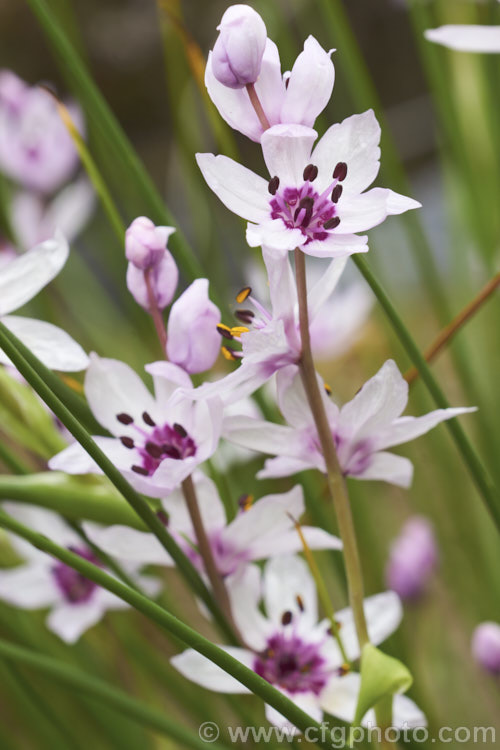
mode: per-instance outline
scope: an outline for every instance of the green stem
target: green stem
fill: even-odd
[[[81,692],[88,696],[116,709],[129,718],[133,718],[142,725],[160,732],[166,736],[196,750],[206,750],[206,744],[194,733],[171,720],[164,712],[153,708],[101,680],[58,660],[0,639],[0,654],[5,660],[14,664],[22,664],[34,669],[64,685]],[[217,750],[221,750],[221,744],[211,744]]]
[[[395,332],[413,364],[419,372],[422,380],[439,408],[449,408],[448,402],[441,388],[432,373],[424,357],[392,304],[385,291],[371,271],[365,259],[358,254],[353,256],[354,261],[363,276],[372,289],[388,318]],[[446,427],[450,432],[461,455],[496,525],[500,531],[500,505],[495,487],[458,421],[453,419],[446,421]]]
[[[331,430],[319,388],[311,348],[307,299],[307,285],[304,253],[298,247],[295,251],[295,261],[297,292],[299,308],[299,322],[302,348],[299,366],[303,384],[316,427],[326,467],[326,474],[329,493],[334,506],[341,538],[348,582],[349,600],[353,613],[360,649],[369,641],[366,621],[363,607],[364,591],[362,571],[350,505],[345,480],[337,456]]]
[[[30,529],[0,510],[0,526],[23,538],[42,551],[54,557],[117,596],[139,611],[173,636],[218,666],[282,714],[303,732],[309,727],[315,727],[319,733],[320,725],[294,703],[255,672],[247,667],[228,653],[188,626],[166,610],[140,593],[107,574],[100,568],[67,549],[61,547],[43,535]],[[326,749],[330,747],[327,741],[318,742],[318,746]]]
[[[8,468],[16,474],[21,475],[29,474],[30,469],[10,448],[3,440],[0,440],[0,460]]]
[[[85,544],[87,547],[91,549],[99,560],[123,582],[130,587],[139,591],[141,590],[137,584],[123,569],[116,561],[90,539],[79,522],[73,521],[75,522],[69,522],[69,526],[75,531]]]
[[[138,494],[125,479],[120,472],[98,446],[91,436],[53,392],[44,380],[46,368],[0,321],[0,346],[27,381],[98,465],[149,529],[158,539],[168,554],[173,558],[181,572],[195,593],[202,599],[213,615],[215,620],[228,636],[232,639],[232,634],[218,606],[191,562],[181,550],[158,517],[151,509],[147,501]]]

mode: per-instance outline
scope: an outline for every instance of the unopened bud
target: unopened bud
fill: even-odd
[[[144,271],[129,261],[127,272],[127,286],[137,303],[147,310],[151,309],[145,273],[148,274],[148,281],[157,307],[162,310],[171,302],[176,291],[178,280],[178,269],[172,254],[165,248],[161,259],[154,265]]]
[[[211,58],[213,74],[218,81],[229,88],[238,89],[256,82],[260,73],[267,37],[267,31],[264,22],[259,14],[249,6],[244,4],[238,4],[229,7],[224,14],[218,29],[220,33],[213,49]]]
[[[169,236],[176,230],[172,227],[160,226],[156,226],[149,218],[141,216],[135,219],[130,225],[126,231],[125,238],[125,251],[127,259],[135,266],[139,269],[145,270],[157,264],[162,258],[165,252]]]
[[[485,670],[495,675],[500,675],[500,625],[494,622],[485,622],[476,627],[472,639],[472,652],[475,659]]]
[[[211,368],[219,353],[221,340],[217,327],[221,319],[220,311],[210,300],[208,296],[208,279],[197,279],[191,284],[172,306],[169,317],[167,333],[167,351],[168,359],[191,374],[203,372]]]

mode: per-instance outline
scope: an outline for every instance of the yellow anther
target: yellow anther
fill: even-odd
[[[244,287],[244,288],[240,290],[236,296],[236,300],[238,304],[240,304],[244,302],[248,297],[251,293],[252,290],[251,287]]]
[[[254,500],[254,496],[251,494],[244,494],[239,498],[238,502],[239,506],[242,511],[248,511],[252,507]]]
[[[350,672],[350,665],[346,663],[343,663],[339,670],[340,674],[340,676],[344,676]]]
[[[327,395],[331,395],[332,391],[329,385],[325,381],[324,386],[324,388],[327,394]]]
[[[249,328],[244,326],[236,326],[229,329],[232,336],[236,337],[240,337],[242,333],[249,332]]]
[[[229,347],[223,346],[222,345],[221,350],[221,351],[225,359],[231,361],[236,361],[237,358],[234,353]]]

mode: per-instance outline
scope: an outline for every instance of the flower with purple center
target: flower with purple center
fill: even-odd
[[[191,396],[192,383],[186,372],[170,362],[156,362],[146,366],[146,370],[153,378],[156,393],[154,397],[138,375],[124,363],[92,355],[85,379],[85,392],[90,407],[97,421],[110,432],[113,437],[94,437],[95,441],[134,487],[139,491],[151,497],[164,497],[181,484],[195,469],[215,452],[219,440],[222,421],[221,402],[216,397],[202,401],[194,401]],[[101,473],[99,469],[80,444],[75,443],[51,459],[48,467],[71,474]]]
[[[330,127],[313,150],[313,145],[317,137],[316,131],[303,125],[274,125],[263,133],[261,140],[264,159],[271,178],[266,180],[229,158],[210,154],[197,154],[197,161],[207,183],[229,209],[249,222],[246,237],[250,247],[266,246],[285,253],[298,247],[307,254],[320,257],[341,257],[367,250],[367,237],[356,234],[382,223],[388,215],[401,213],[421,206],[418,202],[387,189],[375,188],[366,191],[378,174],[380,158],[380,128],[373,112],[369,110]]]
[[[76,642],[86,630],[100,621],[107,610],[127,609],[126,603],[70,567],[35,548],[21,538],[9,533],[9,540],[16,551],[26,562],[13,568],[0,568],[0,599],[14,606],[30,610],[49,608],[47,627],[68,643]],[[90,562],[100,564],[92,551],[83,543],[81,538],[55,513],[38,507],[5,502],[2,507],[7,513],[28,526]],[[154,595],[159,590],[159,582],[155,579],[143,576],[137,576],[138,566],[124,560],[123,564],[129,574],[138,581],[143,589]],[[90,529],[96,530],[93,524],[89,524]]]
[[[338,644],[332,634],[330,620],[318,621],[317,598],[315,583],[305,562],[300,557],[284,556],[270,560],[265,566],[263,576],[255,565],[248,565],[226,580],[234,618],[245,643],[245,648],[223,647],[232,655],[280,690],[317,721],[322,721],[323,710],[348,722],[353,722],[361,680],[357,673],[346,671]],[[194,650],[188,650],[172,658],[172,665],[189,679],[208,689],[223,693],[249,693],[242,684]],[[379,644],[398,627],[402,613],[398,596],[392,592],[386,592],[365,599],[364,608],[372,643]],[[351,662],[359,658],[360,653],[351,609],[342,609],[335,616],[345,651]],[[416,705],[406,697],[397,694],[394,699],[394,726],[424,726],[425,718]],[[272,707],[266,705],[266,716],[271,723],[293,731],[288,721]],[[364,723],[374,720],[371,711],[364,718]]]
[[[413,467],[409,459],[386,451],[386,449],[412,440],[427,432],[441,422],[476,409],[463,407],[436,410],[420,417],[401,416],[408,400],[408,385],[393,360],[388,360],[374,377],[367,381],[352,400],[340,408],[331,400],[321,385],[321,390],[325,409],[337,450],[338,459],[344,475],[366,480],[381,480],[404,487],[411,485]],[[246,448],[276,456],[266,461],[265,468],[258,473],[258,478],[282,477],[313,468],[325,472],[326,468],[313,418],[306,397],[297,366],[281,369],[277,375],[278,403],[288,425],[274,424],[244,416],[230,416],[225,419],[223,433],[226,438]]]
[[[214,560],[220,574],[226,576],[234,574],[249,562],[300,551],[302,544],[292,519],[300,519],[305,510],[302,487],[298,486],[285,493],[266,496],[254,503],[251,497],[245,496],[240,499],[240,510],[231,522],[227,522],[225,510],[214,483],[200,473],[195,476],[195,486],[204,527],[211,545]],[[173,565],[174,563],[154,535],[123,526],[116,525],[99,529],[92,526],[86,530],[90,539],[102,549],[115,557],[139,564]],[[203,573],[203,564],[196,548],[196,537],[182,492],[178,489],[162,501],[162,517],[168,525],[169,531],[199,570]],[[340,549],[342,545],[339,539],[318,528],[303,526],[302,531],[310,549]]]

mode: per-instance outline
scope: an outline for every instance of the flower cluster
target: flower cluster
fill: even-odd
[[[206,69],[206,86],[211,99],[229,125],[258,144],[268,173],[265,177],[223,155],[197,154],[197,162],[207,183],[228,209],[247,221],[246,242],[262,249],[269,300],[247,285],[236,295],[235,325],[226,324],[218,307],[209,298],[209,279],[197,278],[177,296],[180,275],[168,242],[175,230],[141,215],[125,231],[126,285],[138,304],[152,316],[163,357],[144,366],[155,392],[123,361],[86,353],[66,334],[49,324],[9,315],[44,287],[63,267],[70,248],[60,231],[3,267],[0,276],[0,314],[4,323],[50,368],[71,371],[85,370],[84,392],[89,408],[103,431],[93,439],[135,490],[148,498],[173,541],[219,600],[240,646],[222,647],[319,721],[324,711],[351,723],[354,719],[362,679],[354,667],[363,650],[358,619],[364,617],[370,642],[380,644],[398,627],[402,613],[400,598],[418,596],[436,563],[435,541],[426,522],[416,520],[393,550],[387,576],[390,590],[359,601],[357,612],[348,607],[319,620],[315,577],[299,553],[315,550],[344,550],[348,566],[352,542],[300,522],[307,508],[301,484],[256,500],[246,492],[233,505],[220,499],[215,457],[223,442],[268,456],[256,478],[287,478],[312,468],[344,490],[346,479],[376,480],[407,488],[412,483],[413,463],[390,449],[419,437],[443,421],[474,410],[470,408],[441,409],[416,417],[402,415],[408,403],[408,385],[394,361],[389,360],[341,406],[315,369],[313,357],[332,356],[349,348],[372,303],[363,288],[338,289],[351,254],[368,251],[367,231],[390,216],[420,207],[417,200],[374,186],[380,166],[380,126],[371,110],[332,124],[319,140],[314,121],[329,102],[335,78],[331,54],[309,36],[291,71],[282,75],[278,51],[259,15],[246,5],[235,5],[225,12]],[[0,167],[30,189],[52,194],[76,166],[72,145],[51,119],[50,100],[43,91],[29,89],[17,79],[4,73],[0,81],[0,130],[8,134],[9,149],[0,152]],[[74,641],[119,601],[74,570],[22,545],[17,550],[27,560],[23,566],[0,572],[0,599],[25,608],[51,607],[48,625],[65,640]],[[143,565],[174,566],[174,561],[154,534],[122,525],[83,524],[81,537],[49,511],[29,511],[29,523],[85,559],[102,566],[97,549],[117,562],[151,595],[159,586],[138,574]],[[244,686],[193,650],[174,656],[171,664],[185,676],[210,690],[243,693]],[[99,474],[101,470],[82,445],[75,441],[49,460],[49,469],[71,475]],[[423,713],[408,697],[395,696],[393,725],[424,725]],[[247,411],[247,399],[270,382],[277,396],[264,395],[272,420]],[[198,377],[213,368],[220,351],[235,369],[215,380]],[[273,708],[266,707],[270,722],[289,728],[289,722]],[[475,651],[480,661],[490,632],[476,641]]]

